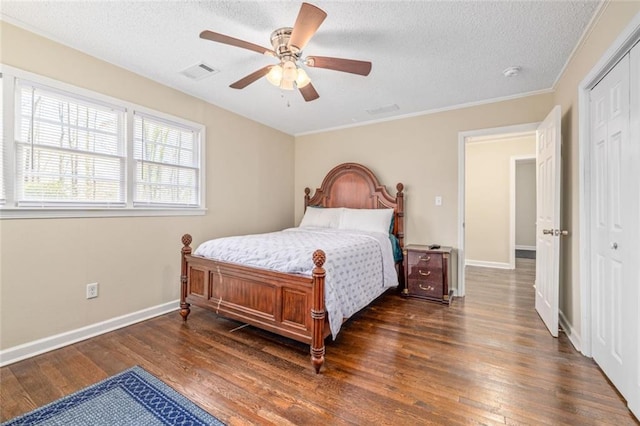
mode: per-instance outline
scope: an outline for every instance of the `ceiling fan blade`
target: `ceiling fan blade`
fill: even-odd
[[[293,28],[289,42],[289,46],[295,46],[298,50],[302,50],[315,33],[326,17],[327,15],[324,11],[315,6],[308,3],[302,3],[300,10]]]
[[[268,55],[275,56],[275,52],[272,50],[252,43],[214,32],[206,30],[200,33],[200,38],[212,41],[234,46],[254,51],[259,53]]]
[[[310,83],[299,89],[306,102],[312,101],[319,98],[319,95],[311,83]]]
[[[242,89],[252,83],[256,81],[267,74],[274,65],[268,65],[250,74],[230,85],[231,88],[238,89]]]
[[[372,65],[371,62],[365,61],[328,57],[313,56],[306,58],[306,65],[311,67],[322,68],[345,72],[366,76],[370,73]]]

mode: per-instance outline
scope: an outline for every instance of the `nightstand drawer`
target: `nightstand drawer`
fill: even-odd
[[[418,280],[425,281],[429,282],[442,283],[443,277],[443,271],[442,266],[429,266],[420,263],[408,266],[407,277],[410,280]]]
[[[424,297],[434,299],[442,299],[443,295],[443,284],[442,280],[439,282],[414,279],[410,278],[407,283],[408,291],[410,295],[418,297]]]
[[[437,253],[429,252],[428,253],[415,251],[412,250],[407,253],[408,260],[408,264],[410,267],[417,266],[421,267],[422,269],[429,268],[442,268],[443,258],[441,253]]]

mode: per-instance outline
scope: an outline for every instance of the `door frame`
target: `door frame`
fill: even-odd
[[[571,342],[587,357],[592,357],[592,329],[591,324],[592,306],[591,295],[592,285],[589,267],[589,253],[591,253],[591,230],[592,220],[589,206],[591,205],[590,186],[591,169],[590,164],[591,159],[589,146],[591,138],[590,113],[590,91],[630,50],[640,39],[640,14],[638,12],[580,83],[578,87],[578,126],[579,186],[579,254],[581,325],[580,337],[577,342],[574,335]]]
[[[455,296],[462,297],[466,295],[465,272],[465,250],[464,246],[465,238],[465,225],[464,221],[465,213],[465,180],[466,168],[465,157],[466,145],[472,138],[495,136],[499,138],[508,135],[518,136],[525,134],[535,134],[540,122],[499,127],[466,131],[458,133],[458,249],[458,272],[457,287],[455,290]]]
[[[511,269],[515,269],[516,234],[516,211],[517,207],[516,198],[517,195],[516,190],[516,172],[518,164],[524,164],[533,163],[535,169],[536,154],[529,155],[521,155],[511,156],[510,161],[510,258],[509,256]],[[536,201],[537,199],[537,178],[535,183],[536,189]]]

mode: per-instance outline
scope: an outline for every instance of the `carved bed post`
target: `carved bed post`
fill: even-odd
[[[325,269],[323,268],[326,258],[324,251],[320,250],[316,250],[313,254],[313,260],[315,267],[312,272],[313,280],[313,302],[311,311],[312,323],[312,339],[310,351],[311,355],[311,361],[318,375],[324,362],[325,349],[324,342],[324,331],[326,312],[325,314],[324,293]]]
[[[397,231],[397,235],[401,249],[404,247],[404,196],[403,192],[404,186],[402,183],[398,183],[396,187],[397,191],[396,197],[397,207],[397,212],[398,220],[396,221]]]
[[[306,208],[308,207],[310,199],[310,192],[311,192],[310,188],[306,187],[304,191],[305,192],[304,203],[304,212],[306,212]]]
[[[397,192],[396,195],[396,201],[397,205],[396,210],[397,217],[395,223],[395,235],[397,236],[400,247],[404,254],[404,196],[403,192],[404,186],[401,182],[396,185]],[[396,262],[399,282],[398,290],[402,290],[406,288],[404,269],[404,261]]]
[[[180,314],[185,322],[190,313],[190,304],[186,302],[188,287],[187,289],[187,284],[188,276],[186,255],[190,255],[192,250],[190,246],[192,239],[191,234],[183,234],[182,239],[183,247],[181,251],[181,283],[180,306]]]

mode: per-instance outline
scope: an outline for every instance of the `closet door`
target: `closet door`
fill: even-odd
[[[591,241],[592,315],[593,343],[593,357],[611,381],[624,396],[630,388],[628,349],[629,340],[628,327],[631,318],[625,314],[624,304],[625,296],[625,277],[628,268],[633,266],[627,262],[625,254],[629,246],[629,233],[625,205],[628,200],[624,183],[628,174],[624,157],[630,143],[629,126],[630,102],[629,92],[630,80],[630,58],[627,54],[591,91],[591,115],[592,119],[591,144],[591,210],[592,218]]]

